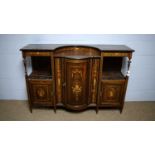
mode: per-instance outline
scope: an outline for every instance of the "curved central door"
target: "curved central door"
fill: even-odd
[[[63,82],[64,90],[64,95],[65,105],[68,109],[75,110],[82,110],[86,108],[89,103],[89,92],[90,70],[90,66],[89,59],[79,59],[81,60],[71,59],[65,58],[64,63],[65,66],[64,67],[65,70],[64,75],[64,84]]]

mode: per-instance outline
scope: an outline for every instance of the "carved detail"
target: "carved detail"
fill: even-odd
[[[55,60],[55,66],[56,76],[55,74],[56,78],[56,90],[57,98],[57,102],[60,102],[58,103],[62,102],[62,97],[61,86],[62,88],[61,79],[61,66],[60,59],[58,58],[56,59]]]

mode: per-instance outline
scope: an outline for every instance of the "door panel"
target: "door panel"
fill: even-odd
[[[69,109],[76,110],[81,110],[87,107],[88,103],[89,93],[89,59],[76,60],[70,59],[65,59],[65,79],[64,88],[65,88],[64,92],[65,96],[65,104]]]
[[[52,88],[52,82],[51,80],[47,81],[41,80],[43,81],[32,80],[30,82],[29,80],[30,93],[32,104],[39,105],[46,105],[44,106],[52,105],[53,103],[53,97],[52,93],[53,95]]]
[[[122,97],[123,90],[124,86],[124,83],[120,83],[110,82],[111,83],[102,82],[101,85],[101,90],[100,94],[101,92],[100,103],[102,105],[120,105]]]

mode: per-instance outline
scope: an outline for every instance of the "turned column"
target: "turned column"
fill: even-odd
[[[26,85],[28,98],[29,106],[30,111],[32,114],[32,105],[30,95],[28,84],[28,80],[27,67],[27,63],[26,56],[23,56],[23,61],[25,72]]]
[[[128,57],[128,61],[127,64],[128,62],[127,66],[127,70],[125,78],[124,92],[125,92],[123,97],[122,98],[120,111],[121,114],[124,106],[124,105],[126,93],[128,82],[130,74],[130,67],[132,60],[131,62],[132,57],[131,53]]]

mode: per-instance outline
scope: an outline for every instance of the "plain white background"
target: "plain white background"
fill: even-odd
[[[93,0],[16,0],[12,1],[8,0],[0,0],[0,32],[6,34],[15,33],[40,34],[117,34],[155,34],[155,23],[154,16],[155,12],[154,7],[154,0]],[[143,155],[147,154],[151,155],[155,154],[154,144],[155,134],[154,135],[155,127],[154,122],[0,122],[0,147],[1,145],[0,153],[6,155],[14,154],[18,155],[25,154],[36,154],[40,155],[45,154],[56,154],[60,155],[65,154],[70,155],[75,154],[87,154],[91,155],[95,154],[120,155],[142,154]],[[136,65],[132,64],[132,77],[134,73],[133,69]],[[20,60],[21,56],[19,54],[16,60]],[[21,66],[21,62],[18,62],[18,66]],[[23,73],[17,76],[23,76]],[[27,42],[23,42],[24,45]]]
[[[39,44],[45,44],[49,43],[54,44],[124,44],[134,49],[133,57],[131,67],[131,74],[128,85],[126,97],[126,101],[155,101],[155,84],[154,80],[155,72],[154,68],[155,64],[155,35],[139,35],[129,34],[123,35],[97,34],[92,35],[72,34],[39,35],[35,34],[33,35],[27,34],[29,35],[23,35],[20,34],[16,35],[0,35],[0,99],[8,99],[25,100],[27,99],[26,86],[24,76],[24,71],[21,52],[18,50],[27,44],[35,43]]]

